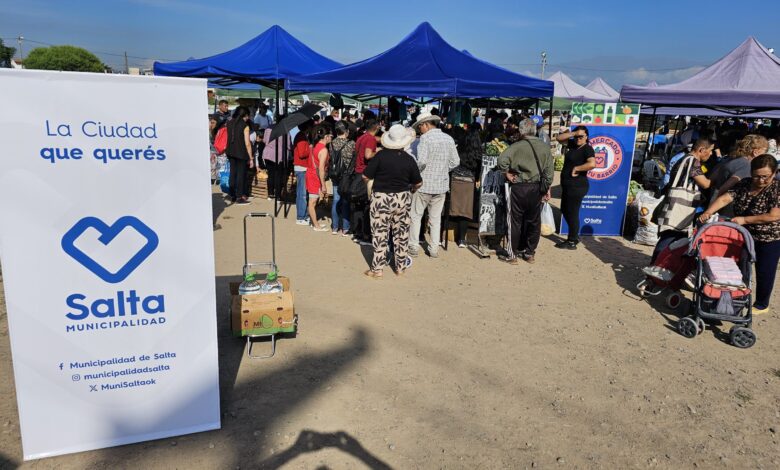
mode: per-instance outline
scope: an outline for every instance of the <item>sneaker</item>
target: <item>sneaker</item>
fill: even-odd
[[[432,258],[438,258],[438,250],[433,250],[429,251],[429,257]]]
[[[467,245],[466,244],[465,240],[459,240],[457,245],[458,245],[459,248],[466,248]]]
[[[419,247],[410,245],[409,248],[409,256],[411,257],[415,257],[419,256]]]
[[[519,263],[519,258],[515,257],[511,257],[503,255],[499,256],[499,260],[508,264],[513,265],[518,265]]]
[[[345,231],[340,234],[344,237],[352,237],[352,234],[348,233],[350,232]]]
[[[535,256],[532,254],[523,254],[522,259],[523,257],[523,260],[530,264],[534,264],[535,262]]]
[[[338,235],[339,233],[339,231],[335,229],[332,229],[331,232],[332,235]]]
[[[685,278],[684,283],[692,292],[696,289],[696,277],[694,273],[691,273]]]
[[[304,219],[298,219],[297,221],[296,219],[296,224],[299,225],[309,225],[309,222]]]
[[[565,248],[569,250],[576,250],[577,248],[577,242],[568,242],[567,246]]]
[[[237,205],[247,205],[251,203],[245,198],[240,198],[242,199],[238,199],[235,203]]]

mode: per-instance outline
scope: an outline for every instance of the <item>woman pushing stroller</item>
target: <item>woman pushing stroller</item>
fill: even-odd
[[[767,313],[780,255],[780,182],[774,178],[777,171],[777,162],[772,155],[764,154],[755,158],[750,162],[751,176],[743,179],[725,193],[715,199],[699,218],[703,223],[724,207],[732,204],[735,217],[730,221],[746,228],[755,240],[756,262],[756,287],[753,314]]]

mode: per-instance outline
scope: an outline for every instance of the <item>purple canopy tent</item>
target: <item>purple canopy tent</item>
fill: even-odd
[[[653,87],[627,85],[622,88],[620,95],[623,101],[640,103],[646,105],[670,107],[709,108],[735,116],[755,114],[764,111],[780,109],[780,60],[763,46],[754,37],[749,37],[745,42],[718,61],[690,78],[678,83]]]

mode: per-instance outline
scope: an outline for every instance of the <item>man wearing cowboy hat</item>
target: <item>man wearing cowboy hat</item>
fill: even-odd
[[[364,180],[370,184],[372,191],[370,199],[370,221],[372,229],[372,244],[374,252],[370,270],[366,271],[365,275],[374,279],[382,277],[382,272],[387,263],[387,257],[389,237],[392,230],[396,272],[400,276],[411,264],[408,255],[410,219],[412,197],[411,193],[417,190],[422,184],[419,168],[413,158],[404,150],[415,138],[401,125],[391,126],[389,131],[383,134],[381,139],[382,149],[368,163],[363,173]]]
[[[426,112],[419,115],[413,126],[422,134],[417,149],[417,161],[423,180],[423,186],[413,195],[411,213],[412,217],[410,251],[411,256],[417,256],[419,252],[419,241],[422,217],[427,208],[430,232],[429,256],[435,259],[438,255],[440,232],[441,216],[446,196],[450,186],[449,172],[459,165],[460,159],[453,139],[438,128],[440,117]]]

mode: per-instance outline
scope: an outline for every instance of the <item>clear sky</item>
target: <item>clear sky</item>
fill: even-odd
[[[560,2],[512,0],[455,1],[429,0],[374,2],[352,0],[306,1],[103,0],[0,0],[0,36],[8,46],[17,47],[15,38],[23,34],[25,54],[39,43],[78,45],[95,53],[106,63],[121,70],[124,66],[123,52],[128,52],[130,66],[149,67],[153,60],[179,60],[209,56],[238,46],[276,23],[320,53],[344,63],[365,59],[392,47],[420,23],[428,20],[448,42],[481,58],[521,73],[540,75],[540,51],[548,52],[547,75],[559,68],[583,84],[600,75],[617,89],[624,83],[673,82],[687,77],[726,54],[752,34],[767,47],[780,48],[780,2],[773,0],[738,2],[731,0],[644,0]]]

